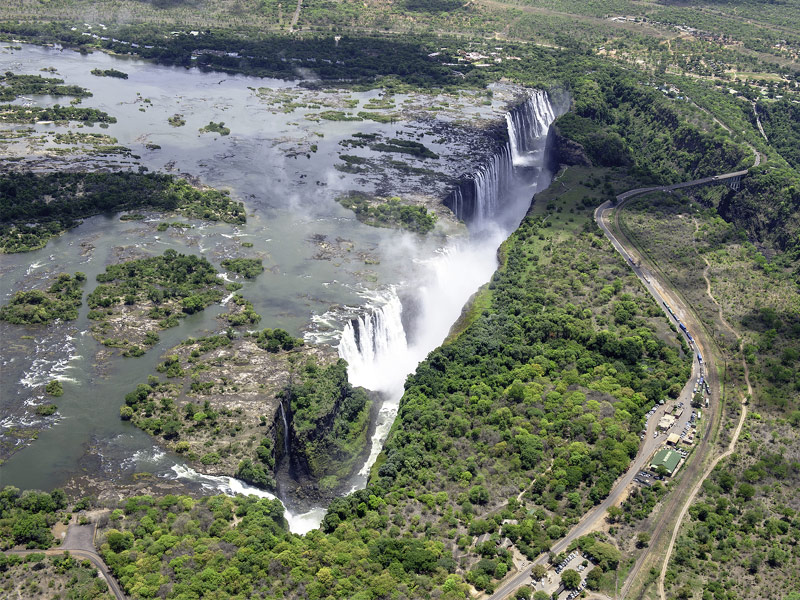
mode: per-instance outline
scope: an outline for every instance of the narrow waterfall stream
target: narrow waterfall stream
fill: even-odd
[[[510,149],[512,160],[514,166],[536,166],[536,141],[547,134],[550,124],[556,119],[553,108],[546,93],[537,89],[521,106],[514,110],[506,113]]]
[[[283,423],[284,437],[284,455],[287,459],[290,453],[289,442],[289,429],[286,414],[283,405],[282,400],[279,404],[279,408],[281,413]]]

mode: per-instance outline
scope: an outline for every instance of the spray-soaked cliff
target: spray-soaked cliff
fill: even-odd
[[[367,310],[361,315],[346,322],[338,348],[340,356],[347,361],[350,383],[381,392],[384,399],[371,441],[370,454],[360,470],[351,480],[353,489],[365,485],[371,467],[376,461],[396,415],[406,378],[431,351],[442,343],[470,296],[489,279],[497,266],[496,251],[500,244],[518,225],[529,206],[533,194],[550,180],[546,151],[548,128],[560,112],[546,92],[535,90],[505,115],[507,139],[490,159],[461,181],[443,202],[470,228],[470,239],[456,241],[441,249],[436,257],[417,265],[419,278],[413,288],[393,287],[371,294]]]

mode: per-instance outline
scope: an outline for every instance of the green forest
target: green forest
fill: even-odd
[[[83,287],[86,277],[84,273],[78,272],[72,276],[66,273],[62,274],[44,291],[36,289],[25,291],[16,292],[7,305],[0,308],[0,320],[18,324],[46,324],[58,319],[66,321],[76,319],[78,315],[78,308],[82,305]]]
[[[701,324],[721,382],[718,426],[710,422],[710,457],[731,450],[702,483],[675,533],[675,550],[663,561],[676,515],[664,511],[681,479],[635,487],[600,529],[571,543],[594,563],[588,572],[564,571],[563,583],[615,597],[637,560],[656,543],[629,597],[656,597],[662,562],[666,597],[692,600],[800,599],[800,402],[800,69],[799,0],[645,1],[508,0],[305,1],[295,6],[273,0],[50,2],[21,0],[0,8],[0,38],[133,56],[171,67],[294,80],[314,89],[381,90],[388,95],[482,90],[498,80],[546,90],[569,107],[549,138],[557,179],[537,195],[523,222],[498,251],[499,269],[468,304],[447,340],[408,377],[396,420],[365,488],[333,499],[321,527],[303,536],[291,534],[280,502],[251,497],[135,493],[118,500],[71,500],[60,490],[44,493],[6,488],[0,493],[0,549],[58,547],[52,527],[100,508],[95,545],[128,596],[137,599],[261,598],[459,600],[494,591],[517,569],[514,556],[560,562],[552,547],[606,497],[637,452],[649,409],[677,397],[691,375],[692,349],[595,224],[594,208],[626,190],[749,169],[738,190],[719,185],[642,197],[621,209],[619,226],[658,276]],[[374,397],[347,382],[347,363],[314,359],[313,347],[279,327],[252,331],[261,318],[243,294],[216,321],[221,330],[168,349],[147,382],[120,392],[120,415],[204,471],[231,475],[263,489],[279,490],[281,468],[314,481],[319,492],[337,493],[365,445]],[[184,217],[243,224],[246,207],[223,191],[195,188],[182,178],[144,172],[0,174],[0,248],[7,253],[34,250],[91,216],[130,210],[181,213]],[[158,342],[158,331],[224,297],[223,285],[209,261],[170,250],[161,255],[108,266],[87,298],[98,339],[136,357]],[[114,123],[114,116],[75,104],[92,93],[56,77],[8,73],[0,76],[0,123]],[[0,595],[39,590],[43,575],[89,599],[106,593],[88,564],[57,556],[0,554]],[[42,324],[77,318],[85,279],[80,272],[10,296],[0,318],[13,324]],[[363,223],[426,234],[435,228],[435,215],[400,200],[350,192],[337,200]],[[371,149],[430,162],[440,157],[420,142],[387,138]],[[143,339],[116,329],[119,314],[139,309],[152,328]],[[225,258],[220,266],[248,280],[264,271],[261,258]],[[22,108],[15,99],[37,93],[77,98],[70,106]],[[326,109],[318,118],[337,121],[392,120],[400,116]],[[273,403],[247,415],[228,401],[245,392]],[[371,168],[363,157],[341,154],[337,171],[358,175]],[[83,23],[90,8],[109,28],[93,38]],[[210,121],[199,133],[230,134],[225,122]],[[128,74],[110,68],[95,75],[125,78]],[[513,596],[531,598],[530,579]],[[732,433],[745,413],[737,444]],[[182,113],[169,122],[185,126]]]
[[[0,248],[6,253],[30,251],[44,247],[50,238],[76,226],[84,219],[95,215],[126,210],[147,208],[160,211],[179,212],[191,218],[232,223],[244,223],[246,219],[243,203],[232,200],[226,192],[210,189],[197,189],[184,180],[165,174],[126,172],[111,173],[67,172],[40,174],[27,172],[0,174]]]

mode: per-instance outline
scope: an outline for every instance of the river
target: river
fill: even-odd
[[[537,94],[513,115],[505,116],[506,107],[521,91],[497,85],[489,93],[469,92],[453,96],[396,95],[386,99],[380,91],[310,90],[298,83],[160,66],[136,59],[23,45],[20,50],[0,50],[0,70],[58,77],[93,91],[80,105],[104,110],[118,119],[105,129],[37,123],[23,140],[0,141],[1,157],[19,157],[33,169],[137,167],[186,174],[207,185],[228,189],[247,205],[248,224],[239,226],[191,221],[192,229],[155,231],[161,215],[148,213],[146,221],[122,222],[117,214],[93,217],[35,252],[1,256],[0,298],[5,302],[14,291],[44,285],[55,273],[81,271],[88,274],[87,292],[106,265],[127,258],[161,253],[167,248],[203,255],[216,265],[227,256],[259,256],[268,270],[241,291],[263,317],[260,327],[280,327],[314,342],[334,344],[348,361],[351,382],[381,392],[383,398],[368,458],[349,483],[353,489],[363,486],[396,414],[406,376],[444,339],[470,295],[489,279],[496,266],[496,249],[521,220],[534,192],[550,180],[545,167],[544,139],[555,113],[546,94]],[[101,477],[124,482],[140,472],[190,481],[206,490],[241,491],[249,488],[227,477],[212,478],[194,473],[178,456],[161,450],[149,436],[118,417],[124,395],[151,374],[164,351],[184,338],[218,330],[218,305],[182,320],[180,326],[161,332],[161,341],[141,359],[114,357],[90,336],[86,305],[76,321],[32,329],[0,323],[2,344],[0,394],[0,442],[9,458],[0,468],[1,484],[52,490],[88,470]],[[457,215],[470,224],[470,236],[441,208],[438,231],[425,237],[361,224],[334,197],[350,189],[442,199],[462,172],[475,174],[447,198]],[[399,171],[386,161],[397,158],[352,145],[354,133],[419,141],[441,156],[435,162],[401,156],[417,172]],[[110,135],[133,153],[86,158],[83,152],[52,156],[55,133],[88,132]],[[376,106],[393,106],[394,122],[326,120],[318,115],[333,109],[351,115]],[[36,418],[33,408],[46,401],[40,385],[54,378],[62,380],[65,392],[54,418]],[[364,157],[386,166],[364,174],[350,174],[334,168],[343,152]],[[489,143],[476,149],[485,136],[481,126],[506,119],[511,142],[497,150]],[[303,532],[316,525],[324,512],[322,506],[303,516],[289,515],[293,530]],[[96,77],[90,70],[113,68],[128,73],[128,79]],[[64,98],[36,97],[17,100],[39,106],[66,103]],[[211,121],[224,122],[231,135],[198,132]],[[181,114],[186,125],[173,128],[167,118]],[[28,126],[4,125],[5,132],[32,129]],[[25,433],[39,432],[32,444]],[[292,498],[282,498],[291,512]],[[241,242],[254,244],[243,253]]]

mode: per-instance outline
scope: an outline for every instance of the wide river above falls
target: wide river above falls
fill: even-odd
[[[474,146],[486,121],[500,122],[516,91],[496,87],[492,94],[469,92],[453,96],[407,95],[383,96],[382,91],[309,90],[298,83],[167,67],[133,59],[24,45],[0,50],[0,71],[57,77],[93,92],[78,105],[103,110],[118,120],[106,128],[48,124],[0,126],[0,170],[15,157],[34,170],[140,167],[190,176],[202,184],[227,189],[247,206],[248,222],[242,226],[189,221],[193,228],[156,231],[159,221],[187,221],[148,212],[146,221],[120,221],[118,214],[96,216],[34,252],[0,256],[0,298],[5,303],[16,290],[45,286],[54,273],[82,271],[88,275],[87,293],[108,263],[174,250],[206,256],[219,270],[222,258],[237,256],[261,256],[267,271],[241,290],[263,318],[259,327],[280,327],[313,341],[338,345],[347,326],[371,321],[378,331],[381,356],[359,357],[350,381],[385,392],[367,467],[376,457],[395,414],[405,376],[444,338],[470,295],[489,278],[496,265],[495,249],[520,219],[537,187],[549,180],[543,165],[543,136],[532,175],[528,156],[524,175],[504,184],[504,225],[468,239],[465,228],[442,211],[438,231],[425,237],[361,224],[334,200],[339,194],[352,190],[443,198],[453,179],[485,162]],[[0,466],[0,484],[51,490],[85,474],[109,481],[130,481],[137,472],[186,481],[190,489],[227,492],[244,489],[236,480],[199,476],[184,465],[180,457],[160,449],[148,435],[118,417],[124,395],[152,374],[163,352],[183,339],[219,330],[220,306],[212,306],[160,334],[161,341],[141,358],[120,358],[91,338],[85,304],[77,320],[33,329],[0,322],[0,456],[9,458]],[[441,157],[429,160],[377,152],[352,143],[354,133],[419,141]],[[88,157],[85,144],[55,155],[56,133],[104,133],[132,152]],[[36,418],[35,406],[47,402],[41,385],[56,377],[65,385],[55,418]],[[359,155],[383,166],[363,175],[337,170],[340,154]],[[366,109],[395,116],[388,124],[367,120],[332,120],[318,116],[328,110],[354,115]],[[69,98],[34,97],[14,102],[35,106],[68,105]],[[128,79],[93,76],[90,70],[113,68],[128,73]],[[211,122],[224,122],[230,136],[198,131]],[[292,527],[301,532],[318,523],[322,510]],[[352,479],[353,488],[365,485],[366,467]],[[167,119],[181,114],[186,125],[174,128]],[[292,498],[282,499],[291,511]]]

